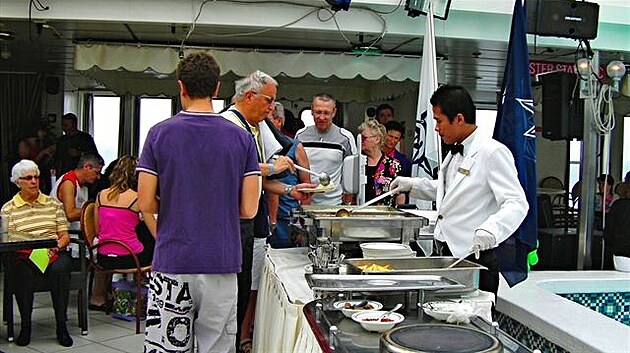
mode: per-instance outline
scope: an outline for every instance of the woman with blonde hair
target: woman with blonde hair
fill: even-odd
[[[97,227],[98,241],[116,240],[124,243],[134,252],[142,266],[150,265],[152,260],[155,241],[154,237],[156,233],[156,220],[152,214],[142,214],[143,219],[151,234],[136,231],[141,221],[140,213],[137,203],[137,178],[136,174],[137,158],[129,155],[120,158],[109,177],[111,186],[101,191],[96,198],[97,210],[95,214],[95,223]],[[135,264],[132,255],[122,246],[113,244],[105,244],[98,248],[97,261],[104,269],[129,268],[134,268]],[[111,276],[97,272],[92,296],[90,302],[90,310],[109,311],[109,302],[107,296],[107,289],[111,281]]]
[[[367,156],[367,163],[366,168],[367,182],[365,188],[365,200],[366,202],[388,191],[390,183],[396,176],[400,176],[402,171],[402,165],[399,160],[387,155],[382,152],[382,148],[385,142],[386,130],[384,126],[374,119],[369,119],[360,125],[359,129],[361,136],[361,150],[363,154]],[[405,197],[403,193],[398,195],[387,197],[378,203],[390,206],[404,203]]]

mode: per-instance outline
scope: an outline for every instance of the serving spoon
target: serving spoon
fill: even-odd
[[[365,208],[381,200],[398,192],[398,188],[395,188],[385,193],[380,195],[365,203],[357,207],[350,210],[343,208],[341,208],[335,212],[335,217],[347,217],[352,213]]]
[[[402,307],[403,305],[402,303],[398,303],[391,309],[380,316],[377,321],[379,321],[381,320],[388,315],[395,311],[396,311]]]
[[[308,173],[319,178],[319,182],[322,186],[326,186],[330,184],[330,178],[328,174],[324,172],[318,173],[315,172],[311,170],[300,166],[296,164],[294,164],[295,169]],[[279,156],[275,155],[272,160],[277,160]]]
[[[312,171],[306,168],[300,166],[294,163],[294,167],[298,170],[305,172],[318,177],[319,179],[319,183],[323,186],[328,186],[330,182],[330,178],[328,174],[324,172],[318,173]]]

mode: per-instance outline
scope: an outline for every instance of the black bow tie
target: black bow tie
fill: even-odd
[[[455,144],[449,146],[449,151],[450,151],[452,155],[454,155],[458,153],[463,156],[464,148],[463,144]]]

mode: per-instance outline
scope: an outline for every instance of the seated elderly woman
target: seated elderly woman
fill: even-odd
[[[365,200],[366,202],[388,191],[390,183],[397,176],[402,175],[402,165],[400,161],[382,152],[382,148],[385,142],[386,130],[384,126],[374,119],[370,119],[360,125],[359,129],[361,136],[361,150],[363,154],[367,156],[367,164],[366,168],[367,182],[365,188]],[[387,197],[378,203],[381,204],[391,206],[404,203],[405,199],[405,194],[399,194],[394,197]]]
[[[39,190],[39,178],[40,174],[37,164],[30,160],[22,160],[12,168],[11,181],[17,185],[20,190],[11,200],[4,204],[1,210],[2,223],[8,232],[8,241],[24,241],[48,239],[57,239],[57,247],[48,249],[47,253],[49,258],[47,267],[39,268],[30,258],[33,250],[22,250],[14,252],[9,263],[9,271],[11,271],[12,285],[21,317],[21,331],[15,343],[19,346],[25,346],[30,343],[31,329],[31,317],[33,306],[35,283],[45,281],[49,282],[52,301],[56,322],[56,334],[58,342],[63,346],[67,347],[72,346],[73,341],[68,332],[66,325],[66,318],[71,266],[71,258],[66,248],[70,243],[67,220],[62,205]]]
[[[96,198],[97,211],[95,215],[95,221],[97,228],[98,241],[113,240],[120,241],[128,246],[138,258],[140,266],[151,265],[155,243],[156,221],[152,214],[143,214],[144,221],[150,232],[137,232],[136,230],[140,222],[140,213],[137,203],[138,195],[136,191],[137,185],[137,179],[135,170],[137,165],[137,158],[132,156],[122,156],[109,176],[111,186],[101,191]],[[111,243],[102,245],[98,248],[97,261],[104,269],[122,269],[135,268],[133,257],[128,250],[119,245]],[[97,271],[89,309],[105,311],[109,310],[107,290],[111,281],[111,276]]]

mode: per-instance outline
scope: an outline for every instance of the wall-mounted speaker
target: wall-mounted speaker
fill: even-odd
[[[526,0],[527,16],[527,33],[545,36],[563,37],[577,39],[595,39],[597,35],[599,8],[599,4],[583,1],[561,0]]]
[[[577,75],[564,72],[555,72],[541,75],[543,84],[542,95],[542,137],[552,140],[583,139],[584,108],[584,100],[579,98],[579,84]]]

